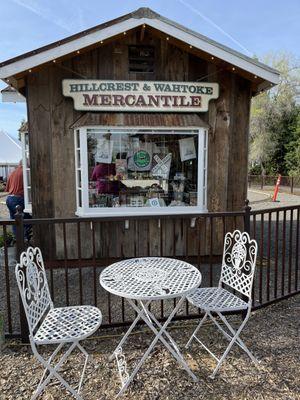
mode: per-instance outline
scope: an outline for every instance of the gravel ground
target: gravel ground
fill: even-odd
[[[197,400],[201,399],[212,400],[240,399],[245,400],[261,399],[292,400],[300,399],[300,385],[299,362],[300,357],[299,330],[300,296],[296,296],[262,310],[253,313],[244,331],[243,338],[249,347],[260,361],[258,368],[250,362],[246,355],[237,348],[232,350],[216,378],[212,380],[208,377],[215,364],[205,351],[195,344],[187,351],[182,351],[190,367],[199,378],[199,383],[193,383],[186,373],[174,361],[171,355],[160,345],[156,347],[123,397],[126,400]],[[85,342],[85,346],[93,357],[88,366],[82,394],[85,400],[107,400],[114,399],[119,389],[119,378],[114,362],[108,362],[108,357],[118,343],[122,331],[116,329],[98,333],[100,337]],[[30,348],[17,342],[10,341],[0,355],[1,368],[0,387],[0,400],[24,400],[29,399],[38,382],[42,369],[33,357]],[[127,358],[128,368],[131,372],[133,362],[139,359],[152,337],[143,327],[143,332],[132,335],[130,340],[123,350]],[[173,323],[171,334],[182,350],[196,322]],[[202,332],[202,337],[218,355],[226,345],[215,332],[212,325],[206,325]],[[82,358],[75,353],[63,368],[63,373],[73,385],[79,375]],[[68,400],[72,397],[54,382],[46,390],[40,399],[47,400]],[[47,349],[43,351],[45,357],[49,354]],[[233,317],[238,323],[237,317]]]
[[[262,191],[257,189],[257,190],[252,189],[248,191],[248,196],[250,201],[250,205],[254,211],[255,210],[282,207],[287,206],[300,205],[300,196],[298,195],[285,193],[283,192],[279,192],[276,202],[273,202],[271,198],[273,194],[273,192],[265,190]]]

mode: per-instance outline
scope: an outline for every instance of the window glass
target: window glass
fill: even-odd
[[[198,131],[152,131],[139,129],[118,131],[114,130],[107,130],[87,129],[89,193],[89,207],[95,208],[104,207],[152,207],[197,206],[198,189]]]

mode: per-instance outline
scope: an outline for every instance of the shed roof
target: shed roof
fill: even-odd
[[[208,127],[208,124],[202,120],[198,114],[194,113],[180,113],[182,114],[167,113],[96,113],[87,112],[81,116],[78,120],[73,123],[70,128],[76,128],[84,126],[110,126],[119,127],[117,126],[126,127],[147,127],[147,129],[154,127],[169,127],[184,128],[189,127],[191,128]]]
[[[149,26],[190,45],[219,59],[223,60],[240,69],[248,72],[264,80],[260,88],[264,88],[270,84],[277,84],[279,81],[279,72],[268,66],[258,61],[206,37],[175,22],[169,19],[164,17],[148,8],[143,7],[135,11],[115,19],[68,37],[64,39],[0,63],[0,78],[4,79],[26,71],[30,69],[58,58],[85,48],[127,31],[143,25]]]

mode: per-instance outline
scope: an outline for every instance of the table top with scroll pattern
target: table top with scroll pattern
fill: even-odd
[[[190,293],[201,284],[201,273],[192,265],[180,260],[160,257],[147,257],[139,258],[127,259],[113,264],[104,269],[100,276],[100,283],[104,289],[116,295],[126,298],[138,300],[155,300],[179,297]]]

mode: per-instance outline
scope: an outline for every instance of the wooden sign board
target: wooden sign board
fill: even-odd
[[[73,98],[74,102],[74,109],[81,111],[119,111],[170,112],[204,112],[208,111],[209,100],[218,98],[219,94],[219,86],[217,83],[195,82],[133,81],[116,81],[71,79],[67,79],[62,82],[64,96]]]

